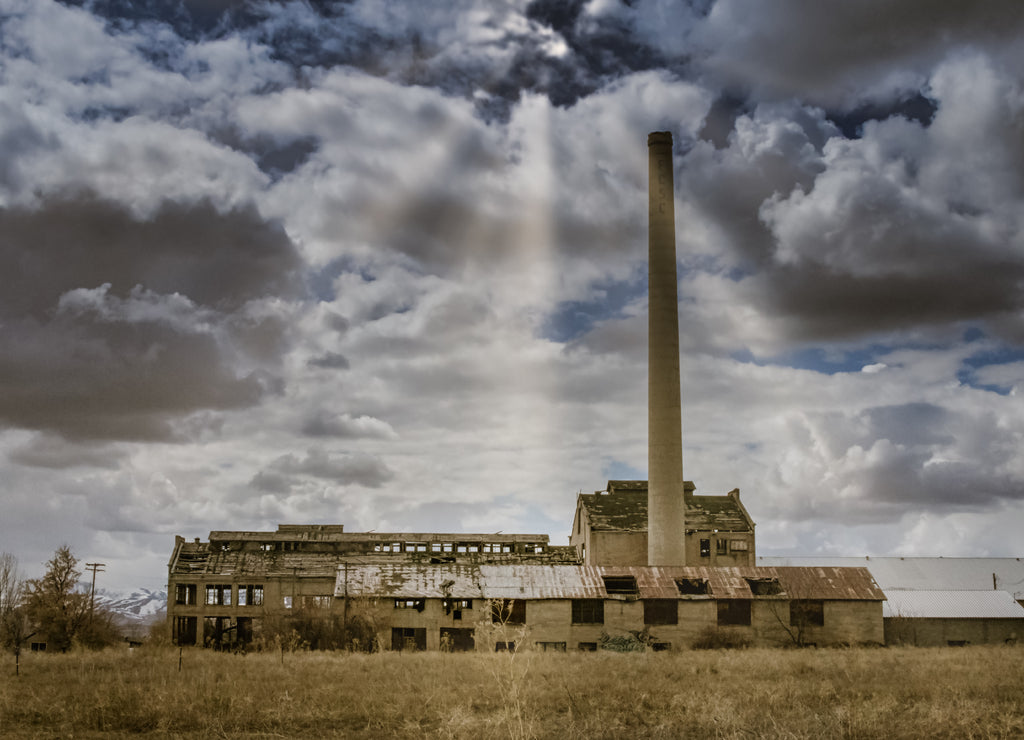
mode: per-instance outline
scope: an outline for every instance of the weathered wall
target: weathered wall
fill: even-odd
[[[587,552],[587,565],[610,566],[647,566],[648,549],[647,532],[629,532],[591,531]]]
[[[1024,619],[958,619],[902,617],[889,617],[884,619],[884,634],[886,644],[905,644],[923,646],[945,646],[951,643],[986,644],[997,644],[1024,640]]]

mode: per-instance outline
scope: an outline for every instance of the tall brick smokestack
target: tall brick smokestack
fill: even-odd
[[[685,566],[685,507],[682,465],[680,377],[672,147],[671,132],[653,132],[648,135],[649,159],[649,324],[648,347],[649,358],[648,409],[648,564],[652,566]]]

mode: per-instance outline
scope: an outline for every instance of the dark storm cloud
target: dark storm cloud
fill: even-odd
[[[222,213],[207,201],[194,204],[165,203],[148,220],[135,217],[122,205],[88,196],[53,199],[39,208],[0,208],[0,274],[5,275],[6,288],[0,295],[0,316],[46,316],[63,293],[76,288],[93,288],[109,282],[111,295],[126,297],[136,285],[159,294],[181,294],[198,305],[233,312],[250,300],[271,295],[295,297],[301,295],[300,258],[280,225],[265,222],[252,207]]]
[[[0,419],[13,426],[50,431],[73,439],[173,439],[175,420],[202,409],[229,409],[253,405],[278,386],[260,365],[273,366],[285,346],[286,325],[273,315],[262,315],[249,304],[267,295],[299,296],[298,257],[280,227],[265,223],[252,209],[221,213],[205,202],[194,206],[166,204],[149,220],[136,219],[120,206],[90,198],[53,201],[38,209],[0,209],[0,267],[7,287],[0,296],[0,381],[6,390],[0,397]],[[250,358],[246,366],[238,366],[239,356]]]
[[[349,414],[336,414],[323,410],[314,413],[302,426],[302,434],[313,437],[332,437],[342,439],[358,439],[362,438],[379,439],[393,439],[397,436],[392,428],[386,422],[364,415],[354,417]]]
[[[923,83],[933,66],[955,48],[984,47],[1006,50],[1017,44],[1024,30],[1024,15],[1017,0],[996,0],[980,3],[965,0],[937,3],[927,0],[908,0],[895,3],[884,0],[868,0],[846,3],[819,3],[791,0],[774,3],[769,13],[755,0],[719,0],[691,38],[706,56],[702,64],[724,85],[745,88],[759,96],[796,97],[820,104],[849,108],[876,97],[897,97]]]
[[[253,479],[252,484],[258,488],[271,492],[282,493],[301,483],[303,479],[311,477],[344,485],[357,485],[369,488],[379,488],[393,478],[394,472],[378,457],[365,454],[332,454],[320,448],[311,448],[304,457],[292,454],[279,457]]]
[[[307,363],[311,366],[326,369],[331,369],[346,370],[350,368],[350,362],[345,356],[339,353],[329,352],[324,354],[310,359]]]
[[[91,443],[79,444],[71,443],[60,437],[45,434],[36,436],[28,443],[12,451],[8,457],[12,462],[25,466],[57,470],[85,467],[116,469],[122,460],[128,457],[127,451],[116,446]]]

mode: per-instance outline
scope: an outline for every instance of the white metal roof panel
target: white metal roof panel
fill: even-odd
[[[922,590],[885,590],[887,600],[883,605],[883,617],[979,619],[1024,619],[1024,608],[1014,600],[1010,593],[1003,591],[944,591]]]
[[[869,570],[879,587],[886,591],[890,589],[913,590],[1000,590],[1009,592],[1017,599],[1024,599],[1024,558],[966,558],[920,557],[774,557],[757,557],[757,564],[763,566],[813,566],[864,567]]]

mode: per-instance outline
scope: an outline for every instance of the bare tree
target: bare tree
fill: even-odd
[[[10,650],[14,653],[17,666],[22,646],[32,635],[24,603],[26,590],[26,585],[19,572],[17,559],[9,553],[0,553],[0,647]]]

